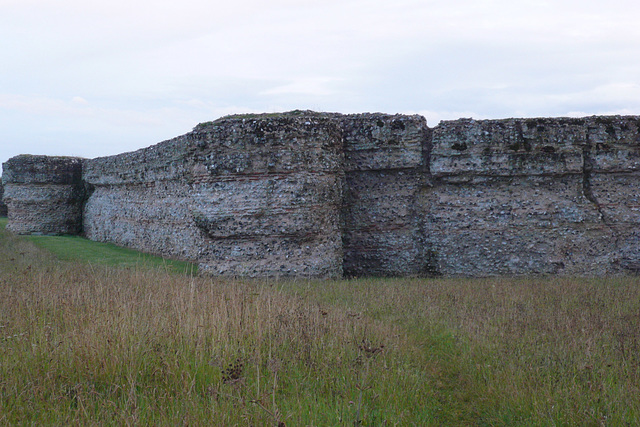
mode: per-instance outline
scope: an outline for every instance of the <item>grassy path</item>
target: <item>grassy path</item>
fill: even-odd
[[[190,263],[168,259],[144,253],[131,249],[124,248],[108,243],[94,242],[79,236],[30,236],[26,238],[38,246],[50,252],[59,259],[65,261],[78,261],[91,264],[127,267],[162,268],[169,272],[174,272],[190,274],[197,274],[197,265]],[[0,229],[5,229],[7,222],[7,218],[0,218]]]

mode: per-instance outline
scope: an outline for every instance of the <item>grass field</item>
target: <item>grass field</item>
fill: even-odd
[[[60,244],[55,256],[28,239],[10,235],[0,228],[0,424],[12,425],[116,424],[121,425],[458,425],[636,425],[640,424],[640,279],[484,279],[480,280],[366,279],[336,281],[262,281],[226,280],[173,274],[164,268],[128,267],[62,260],[76,257]]]

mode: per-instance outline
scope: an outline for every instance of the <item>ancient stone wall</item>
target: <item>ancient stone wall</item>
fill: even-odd
[[[84,197],[84,189],[82,179],[82,159],[77,158],[22,155],[9,159],[3,166],[4,201],[8,208],[8,230],[21,234],[39,233],[44,234],[79,234],[82,230],[82,205]]]
[[[4,164],[5,198],[9,206],[9,227],[17,232],[80,233],[81,219],[86,237],[197,262],[203,271],[218,275],[315,277],[436,275],[469,276],[552,274],[601,276],[639,273],[640,265],[640,117],[609,117],[446,121],[431,130],[422,116],[371,114],[345,115],[294,111],[286,114],[234,116],[196,126],[193,132],[136,152],[89,160],[20,156]]]
[[[6,217],[8,213],[8,209],[6,204],[5,204],[3,200],[4,192],[4,184],[3,186],[2,181],[0,178],[0,217]]]
[[[638,186],[640,182],[640,137],[638,117],[597,117],[580,119],[461,120],[443,123],[434,130],[430,167],[433,186],[422,188],[416,213],[423,223],[425,244],[437,260],[438,270],[443,275],[495,275],[540,274],[595,275],[621,274],[627,269],[633,269],[640,257],[640,210]]]
[[[133,153],[91,160],[86,163],[84,178],[92,190],[85,207],[85,234],[91,239],[111,242],[155,253],[198,261],[202,270],[221,275],[341,277],[343,257],[341,227],[342,188],[344,178],[341,134],[338,124],[328,116],[317,114],[292,114],[273,117],[249,117],[229,118],[198,126],[192,133]]]
[[[344,212],[344,271],[347,276],[373,275],[378,276],[399,276],[421,274],[424,269],[420,231],[415,213],[415,199],[424,180],[426,157],[429,150],[430,131],[424,118],[420,116],[363,114],[342,117],[346,178]]]

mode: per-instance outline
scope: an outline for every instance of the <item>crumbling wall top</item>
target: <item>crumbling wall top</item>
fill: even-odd
[[[433,130],[433,149],[431,153],[431,171],[434,177],[552,175],[583,174],[585,156],[594,156],[594,170],[637,170],[640,166],[640,143],[639,138],[640,116],[595,116],[583,118],[543,118],[488,120],[461,119],[443,122]]]
[[[82,166],[84,159],[75,157],[60,157],[37,155],[20,155],[12,158],[3,164],[3,172],[2,179],[5,184],[9,183],[14,184],[79,184],[82,180]]]

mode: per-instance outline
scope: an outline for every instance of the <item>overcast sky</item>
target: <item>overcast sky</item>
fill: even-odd
[[[134,150],[186,133],[198,123],[232,113],[285,111],[299,109],[339,112],[421,113],[432,127],[442,120],[464,117],[491,118],[609,114],[640,114],[640,2],[636,0],[436,0],[225,0],[0,0],[0,162],[20,153],[96,157]]]

